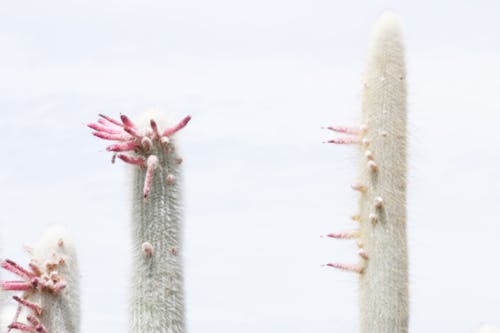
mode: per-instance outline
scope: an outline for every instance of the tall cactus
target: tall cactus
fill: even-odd
[[[8,328],[27,332],[52,333],[78,333],[80,328],[79,276],[75,248],[66,232],[59,227],[52,227],[44,233],[37,245],[28,251],[33,255],[27,269],[8,259],[2,261],[1,266],[17,276],[20,280],[1,281],[0,286],[6,291],[19,291],[23,293],[12,297],[18,304],[17,310]]]
[[[352,188],[360,192],[359,213],[352,217],[359,223],[359,229],[329,234],[332,238],[358,238],[360,261],[354,264],[331,263],[327,265],[359,273],[360,332],[365,333],[403,333],[408,331],[408,267],[406,229],[406,168],[407,161],[406,144],[406,78],[402,37],[398,16],[391,13],[384,13],[379,19],[375,27],[368,56],[368,66],[364,77],[361,126],[355,128],[343,127],[328,127],[333,131],[351,134],[347,137],[334,139],[330,143],[347,143],[356,144],[359,148],[359,165],[358,178]]]
[[[100,114],[99,122],[87,125],[96,131],[92,133],[100,138],[119,141],[107,147],[108,151],[114,152],[113,161],[116,157],[136,167],[133,173],[132,218],[133,258],[133,271],[131,281],[132,290],[130,312],[130,331],[136,333],[184,333],[184,310],[183,271],[180,253],[181,245],[181,207],[180,166],[182,159],[177,153],[172,136],[189,122],[190,116],[186,117],[175,126],[167,127],[164,121],[158,122],[158,115],[145,116],[143,121],[136,124],[122,114],[120,121]]]

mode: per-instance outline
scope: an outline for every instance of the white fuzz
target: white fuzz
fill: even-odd
[[[368,127],[362,137],[362,142],[369,143],[369,153],[366,147],[360,146],[359,157],[360,164],[357,179],[367,186],[367,191],[360,198],[360,220],[361,238],[365,252],[359,255],[364,259],[366,268],[360,278],[360,333],[408,333],[408,283],[406,229],[406,78],[401,30],[398,17],[391,13],[385,13],[379,19],[374,29],[372,40],[368,54],[368,64],[364,77],[362,109],[362,123]],[[363,257],[364,253],[370,256],[368,261]]]
[[[33,258],[38,262],[46,262],[50,265],[42,265],[43,274],[54,277],[54,273],[66,282],[67,286],[57,293],[43,292],[38,292],[29,300],[40,304],[43,310],[40,320],[49,333],[78,333],[80,325],[79,279],[79,275],[75,247],[67,233],[62,227],[52,227],[43,234],[39,242],[33,249]]]
[[[146,171],[141,168],[134,168],[133,183],[132,232],[134,256],[132,266],[130,312],[130,333],[181,333],[185,331],[184,324],[184,300],[182,258],[179,252],[182,247],[181,241],[182,227],[181,196],[181,173],[178,152],[171,151],[175,140],[175,134],[162,144],[163,148],[156,144],[152,146],[152,151],[158,158],[158,164],[153,174],[151,190],[146,201],[143,197],[143,185]],[[150,126],[150,120],[154,118],[161,132],[165,127],[165,123],[157,113],[150,113],[135,123],[139,126]],[[166,145],[170,148],[165,150]]]

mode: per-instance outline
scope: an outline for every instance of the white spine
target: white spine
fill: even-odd
[[[130,332],[135,333],[184,333],[184,305],[183,278],[181,256],[181,207],[180,166],[182,159],[177,153],[172,136],[187,125],[191,118],[187,116],[175,125],[168,127],[159,122],[161,115],[148,113],[144,116],[141,122],[135,123],[125,115],[121,115],[119,120],[100,114],[97,123],[87,124],[93,131],[93,135],[106,140],[118,141],[105,149],[115,153],[112,162],[117,158],[135,166],[132,188],[133,192],[132,217],[133,261],[131,284],[130,321]]]

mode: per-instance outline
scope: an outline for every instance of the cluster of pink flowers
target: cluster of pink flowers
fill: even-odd
[[[158,166],[159,161],[158,157],[154,152],[153,146],[157,144],[159,148],[168,153],[170,149],[170,137],[184,127],[192,117],[186,116],[176,125],[166,129],[160,130],[155,120],[151,119],[149,128],[140,130],[126,115],[120,115],[120,121],[107,116],[100,114],[97,123],[91,123],[87,126],[94,130],[93,135],[106,140],[118,141],[105,149],[114,153],[112,161],[117,157],[125,162],[135,165],[146,170],[146,174],[143,191],[144,197],[146,199],[150,191],[154,171]],[[169,176],[165,181],[172,182],[174,176]]]
[[[14,318],[12,322],[9,326],[9,330],[16,329],[26,332],[39,333],[48,333],[46,329],[41,323],[38,317],[42,314],[42,308],[39,304],[29,301],[28,298],[36,293],[52,293],[56,294],[66,287],[66,283],[62,277],[56,271],[57,267],[65,263],[63,257],[53,261],[49,261],[45,263],[45,267],[41,267],[39,263],[32,259],[29,264],[29,269],[24,268],[12,260],[6,259],[1,262],[1,267],[11,272],[22,279],[18,280],[0,281],[0,286],[3,290],[12,291],[23,291],[21,297],[16,295],[12,298],[19,304]],[[31,313],[27,315],[26,319],[29,324],[19,322],[18,319],[23,307],[30,309]]]

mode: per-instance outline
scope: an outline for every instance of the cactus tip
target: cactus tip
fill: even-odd
[[[146,177],[144,181],[143,194],[144,199],[147,199],[151,186],[153,176],[153,172],[158,163],[158,157],[152,153],[156,144],[167,152],[171,151],[175,148],[171,145],[169,136],[174,134],[187,125],[191,118],[189,115],[183,118],[179,123],[160,132],[157,122],[151,118],[149,122],[150,128],[140,129],[132,122],[130,118],[123,114],[120,115],[121,122],[105,115],[99,114],[100,118],[97,125],[92,123],[87,125],[94,130],[93,135],[103,139],[117,141],[117,142],[105,148],[108,151],[114,152],[112,163],[114,163],[116,157],[127,163],[142,167],[146,167]],[[182,158],[175,158],[178,164],[182,163]],[[167,178],[168,183],[173,182],[173,177]],[[120,152],[125,152],[127,153],[115,154]]]

